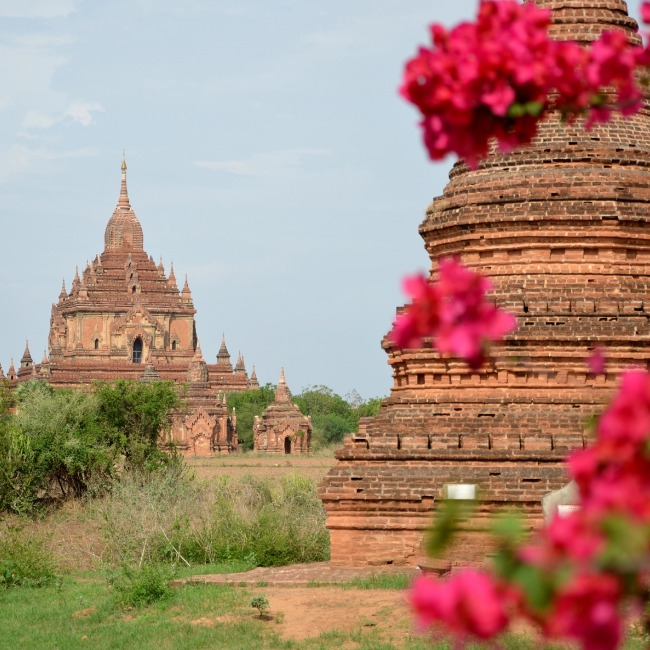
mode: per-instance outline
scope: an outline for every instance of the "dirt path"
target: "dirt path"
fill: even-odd
[[[256,594],[262,594],[267,597],[271,608],[269,614],[274,619],[271,623],[284,638],[298,640],[314,637],[332,630],[349,631],[359,628],[375,628],[397,640],[413,633],[413,627],[411,614],[405,601],[406,591],[345,589],[334,587],[318,587],[314,588],[294,587],[260,587],[253,590]]]

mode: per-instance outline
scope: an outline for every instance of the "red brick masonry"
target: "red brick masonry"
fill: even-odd
[[[419,230],[431,259],[434,278],[438,256],[452,255],[494,279],[496,302],[517,315],[520,326],[480,372],[473,372],[462,362],[441,357],[430,348],[398,351],[386,337],[382,344],[393,370],[394,385],[379,414],[337,454],[339,462],[322,481],[318,492],[328,512],[327,524],[332,536],[333,566],[412,565],[422,554],[421,539],[447,483],[476,483],[481,507],[450,555],[453,564],[478,564],[489,550],[485,529],[491,518],[508,506],[520,509],[532,527],[542,524],[541,496],[567,483],[562,462],[568,451],[586,445],[585,422],[607,402],[616,384],[617,373],[631,365],[647,365],[650,342],[650,122],[647,102],[642,114],[585,131],[580,124],[565,127],[556,118],[545,123],[533,146],[505,154],[496,152],[475,172],[458,162],[442,195],[431,203]],[[538,0],[538,4],[554,9],[554,37],[590,41],[605,28],[622,27],[636,40],[636,25],[622,0]],[[606,376],[590,376],[586,361],[596,344],[605,346],[609,366]]]

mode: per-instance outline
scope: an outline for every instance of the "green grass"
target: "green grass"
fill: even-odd
[[[397,647],[388,641],[375,629],[362,627],[351,632],[331,631],[312,639],[300,641],[282,640],[273,622],[260,620],[249,604],[251,592],[243,588],[200,584],[174,589],[170,599],[145,607],[125,608],[116,604],[114,595],[99,571],[66,577],[60,584],[38,588],[11,588],[0,592],[0,650],[203,650],[254,650],[258,649],[309,650],[324,650],[355,642],[358,650],[424,650],[433,646],[422,640],[412,639]],[[179,571],[179,578],[199,573],[223,573],[244,568],[240,562],[199,567]],[[191,624],[202,618],[213,618],[224,617],[212,627]]]
[[[407,588],[411,585],[412,576],[405,573],[397,573],[393,574],[387,573],[381,574],[374,574],[366,578],[357,578],[341,584],[344,589],[354,588],[367,590],[371,589],[402,590]]]

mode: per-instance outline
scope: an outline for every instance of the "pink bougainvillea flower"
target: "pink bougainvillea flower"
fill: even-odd
[[[488,279],[464,266],[455,258],[443,259],[439,263],[439,277],[437,282],[430,282],[422,275],[409,278],[404,283],[405,292],[414,300],[397,319],[390,337],[399,348],[411,348],[422,347],[424,338],[433,337],[437,349],[443,354],[450,354],[462,358],[473,368],[478,368],[482,364],[486,345],[501,339],[516,328],[516,320],[514,316],[500,309],[485,297],[493,287]]]
[[[568,582],[560,591],[555,600],[553,611],[548,620],[546,627],[546,633],[553,637],[573,638],[581,642],[584,650],[616,650],[622,636],[622,620],[617,608],[622,591],[620,583],[613,575],[601,573],[579,575]]]
[[[641,16],[644,23],[649,24],[650,22],[650,2],[647,2],[647,1],[642,3],[641,8]]]
[[[547,33],[551,22],[551,10],[538,9],[533,2],[520,3],[515,0],[481,0],[476,23],[465,22],[448,31],[440,25],[430,26],[432,46],[419,48],[417,55],[407,62],[400,91],[401,95],[416,106],[422,114],[421,124],[425,145],[431,158],[437,161],[453,151],[474,169],[487,154],[491,138],[497,140],[500,150],[505,151],[530,142],[537,132],[538,123],[548,110],[558,109],[568,121],[586,112],[588,125],[609,120],[614,108],[626,116],[639,111],[642,97],[633,77],[636,67],[650,60],[650,54],[631,43],[623,30],[607,30],[589,47],[582,47],[575,42],[554,42]]]
[[[606,358],[605,353],[603,348],[599,346],[600,347],[596,347],[591,355],[588,359],[588,366],[592,374],[597,375],[604,374],[606,366]]]
[[[428,577],[421,577],[414,582],[411,594],[411,601],[421,627],[426,628],[436,623],[442,623],[451,631],[463,636],[471,636],[481,639],[487,639],[502,631],[508,625],[508,618],[504,604],[507,600],[494,580],[488,574],[476,571],[467,570],[445,580],[435,580]]]
[[[428,281],[423,274],[405,278],[403,282],[403,290],[413,301],[406,309],[404,313],[399,316],[395,322],[391,337],[397,346],[401,348],[411,348],[422,347],[422,340],[438,330],[440,322],[441,294],[437,287]]]

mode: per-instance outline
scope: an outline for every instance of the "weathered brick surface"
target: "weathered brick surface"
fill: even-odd
[[[642,113],[585,131],[580,124],[563,126],[555,116],[545,122],[532,146],[504,154],[495,151],[475,172],[457,162],[442,196],[434,199],[419,230],[432,261],[431,277],[436,275],[436,260],[443,255],[457,255],[467,265],[493,278],[495,301],[518,316],[518,330],[493,352],[490,362],[477,373],[455,359],[442,358],[431,348],[397,351],[386,337],[382,343],[393,371],[394,385],[378,416],[338,454],[339,461],[318,488],[328,513],[333,564],[411,564],[419,557],[422,534],[446,483],[476,483],[483,511],[451,556],[453,563],[478,563],[489,548],[480,524],[504,506],[521,508],[532,528],[542,523],[540,497],[567,482],[563,462],[567,452],[586,445],[585,421],[604,407],[615,389],[617,373],[632,365],[647,366],[650,343],[650,231],[647,224],[650,201],[650,122],[647,103]],[[616,25],[636,35],[636,24],[628,17],[626,3],[619,0],[539,0],[537,4],[554,9],[554,37],[589,42],[605,29]],[[608,374],[591,376],[586,361],[597,344],[607,349]]]

